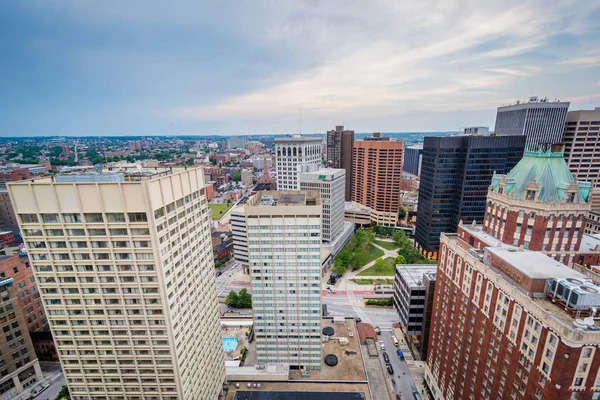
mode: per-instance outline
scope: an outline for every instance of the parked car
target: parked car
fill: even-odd
[[[389,364],[386,364],[387,370],[390,375],[393,375],[394,371],[391,365],[392,364],[387,363]]]
[[[217,277],[222,275],[222,272],[220,271],[219,270],[216,274]]]
[[[391,338],[394,345],[394,346],[398,347],[399,343],[396,337],[394,336],[391,337]]]
[[[379,327],[377,326],[374,328],[377,335],[380,335],[381,333],[381,331]]]
[[[380,340],[379,343],[382,350],[385,350],[386,348],[384,342]]]
[[[385,352],[382,353],[385,363],[388,364],[390,362],[389,359],[389,357],[387,353]]]
[[[357,323],[362,322],[362,319],[359,317],[355,317],[355,322]]]
[[[397,352],[398,357],[400,360],[404,360],[404,356],[402,350],[398,349]]]

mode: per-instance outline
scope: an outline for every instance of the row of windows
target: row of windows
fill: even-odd
[[[50,214],[42,213],[39,219],[37,214],[20,214],[21,222],[25,224],[32,223],[39,223],[41,218],[42,223],[83,223],[84,221],[87,223],[102,223],[106,222],[111,223],[121,223],[132,222],[130,223],[144,222],[148,221],[146,213],[104,213],[84,213],[83,218],[81,213],[65,213],[61,214],[53,213]]]

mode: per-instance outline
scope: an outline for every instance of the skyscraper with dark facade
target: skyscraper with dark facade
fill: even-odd
[[[415,237],[417,247],[428,257],[436,258],[439,245],[439,237],[442,232],[456,232],[459,221],[481,223],[484,219],[487,192],[494,173],[506,174],[518,163],[523,154],[526,136],[477,136],[461,135],[450,137],[425,137],[423,152]]]
[[[327,166],[334,168],[341,168],[346,170],[345,178],[345,200],[350,202],[352,193],[352,156],[354,140],[354,131],[350,130],[344,130],[344,126],[336,126],[335,130],[331,130],[327,132]]]
[[[535,96],[530,98],[528,102],[499,107],[497,113],[495,128],[496,135],[523,135],[527,138],[524,150],[529,150],[536,151],[542,146],[553,144],[562,143],[566,117],[570,103],[557,101],[553,102],[549,102],[545,99],[539,100]]]
[[[416,144],[409,146],[405,147],[404,154],[403,171],[418,176],[420,175],[423,150],[423,144]]]

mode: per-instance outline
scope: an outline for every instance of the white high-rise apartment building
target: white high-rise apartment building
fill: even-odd
[[[300,190],[319,190],[321,194],[322,205],[323,209],[322,232],[322,240],[326,242],[330,242],[334,240],[343,232],[344,228],[345,198],[345,175],[346,171],[344,169],[320,168],[311,165],[310,171],[299,173]]]
[[[209,225],[210,216],[205,193],[202,168],[137,170],[85,175],[65,175],[11,183],[8,187],[29,253],[71,396],[72,400],[184,400],[215,399],[221,391],[225,376]]]
[[[320,286],[321,272],[321,199],[318,191],[263,191],[253,196],[243,208],[247,228],[249,264],[253,295],[253,309],[257,354],[258,363],[285,363],[294,368],[321,369],[321,290]]]
[[[312,165],[321,165],[322,159],[322,140],[318,138],[305,137],[298,135],[294,135],[289,137],[274,139],[276,150],[277,186],[278,190],[299,190],[298,174],[302,170],[302,166]]]

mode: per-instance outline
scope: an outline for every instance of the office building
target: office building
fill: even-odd
[[[335,130],[331,130],[327,132],[327,154],[326,156],[327,166],[334,168],[341,168],[345,170],[345,177],[346,181],[345,188],[345,200],[350,202],[352,194],[352,157],[354,138],[354,131],[350,130],[344,130],[344,126],[336,126]]]
[[[402,329],[408,340],[409,344],[413,345],[418,352],[421,353],[423,343],[420,339],[422,338],[425,328],[424,323],[428,312],[431,313],[431,308],[427,311],[426,306],[432,306],[431,302],[427,303],[427,286],[435,282],[436,265],[418,264],[420,265],[396,265],[396,270],[394,282],[394,307],[400,318],[400,322]],[[422,353],[420,359],[425,359]]]
[[[0,389],[0,395],[4,399],[11,399],[43,378],[42,372],[27,329],[27,325],[18,302],[17,294],[14,289],[14,280],[10,278],[0,278],[0,320],[2,324],[4,336],[0,345],[0,362],[1,366]]]
[[[214,399],[219,395],[225,376],[209,223],[210,216],[205,193],[202,168],[139,169],[116,169],[108,173],[64,175],[14,183],[8,185],[23,236],[29,247],[31,262],[70,391],[72,400],[84,400],[105,398],[179,400]]]
[[[236,205],[231,210],[231,219],[233,242],[234,255],[235,261],[239,262],[244,268],[247,273],[248,266],[248,245],[246,223],[246,219],[244,211],[244,205]]]
[[[463,128],[463,134],[472,135],[489,135],[489,127],[477,126],[473,127],[469,127]]]
[[[566,119],[566,124],[564,130],[565,158],[571,172],[577,180],[587,181],[592,183],[592,188],[591,203],[594,210],[600,209],[600,109],[595,110],[586,110],[572,111],[568,112]]]
[[[600,234],[600,210],[592,210],[589,214],[586,224],[585,233],[593,235]]]
[[[321,197],[319,191],[263,191],[249,199],[243,210],[247,232],[247,246],[253,296],[253,312],[258,363],[288,363],[292,369],[320,369],[321,363],[321,229],[322,207]]]
[[[247,142],[247,140],[241,137],[232,137],[226,140],[227,148],[228,149],[244,149]]]
[[[330,242],[336,239],[344,231],[344,220],[345,170],[341,169],[326,168],[316,169],[316,165],[312,171],[303,172],[299,173],[300,190],[316,190],[320,191],[323,210],[322,231],[322,240],[326,242]]]
[[[436,277],[435,294],[425,375],[425,381],[430,397],[436,400],[489,399],[597,399],[600,388],[600,331],[593,320],[598,314],[600,287],[586,276],[538,252],[513,248],[493,247],[473,248],[457,234],[443,233],[441,239],[440,254]]]
[[[551,147],[546,151],[539,150],[535,152],[527,151],[519,163],[507,174],[495,174],[489,187],[483,227],[484,232],[503,243],[536,251],[541,251],[553,258],[568,265],[572,264],[581,245],[590,208],[589,199],[591,186],[589,182],[576,181],[570,172],[563,156],[562,145],[554,151]]]
[[[413,175],[419,176],[421,172],[421,168],[423,149],[423,144],[416,144],[404,148],[404,153],[403,172],[409,173]]]
[[[306,137],[299,135],[291,135],[293,136],[274,139],[276,155],[277,181],[277,190],[299,190],[298,173],[302,170],[302,166],[314,165],[318,166],[322,164],[321,148],[322,142],[321,138],[311,137]]]
[[[456,232],[459,221],[482,223],[485,213],[486,195],[494,173],[506,174],[515,166],[522,157],[525,140],[524,136],[497,136],[462,135],[451,137],[425,137],[424,144],[422,168],[420,179],[415,237],[417,246],[428,258],[436,258],[439,245],[439,237],[442,232]]]
[[[371,215],[371,220],[377,224],[387,226],[396,226],[400,194],[400,181],[402,177],[403,153],[404,153],[403,142],[392,141],[387,137],[383,137],[378,133],[374,133],[372,137],[366,137],[363,141],[354,141],[353,154],[352,200],[369,208]]]
[[[540,147],[562,142],[567,113],[570,103],[557,101],[551,103],[546,99],[539,100],[534,96],[527,102],[498,107],[495,128],[496,135],[522,135],[526,136],[525,150],[537,151]]]

